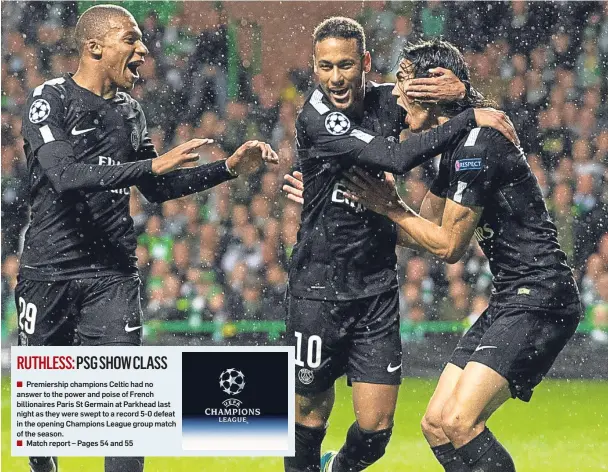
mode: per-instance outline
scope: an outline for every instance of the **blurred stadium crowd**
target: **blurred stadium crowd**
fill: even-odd
[[[269,140],[283,161],[279,168],[268,168],[247,181],[237,179],[208,192],[159,205],[150,204],[134,190],[132,194],[132,213],[139,236],[138,255],[143,284],[143,307],[147,320],[186,320],[194,327],[202,321],[255,320],[283,320],[287,267],[299,224],[299,208],[280,194],[283,176],[294,164],[294,134],[296,113],[312,80],[310,30],[280,51],[269,51],[261,45],[262,31],[222,8],[222,2],[212,2],[203,28],[197,16],[184,14],[182,4],[170,2],[132,2],[126,6],[136,14],[151,54],[140,69],[142,79],[133,91],[146,113],[151,136],[159,153],[194,136],[214,138],[217,144],[202,150],[202,162],[226,157],[248,137]],[[464,50],[472,71],[472,84],[498,102],[513,120],[557,226],[561,245],[576,272],[589,319],[597,328],[608,324],[608,3],[489,2],[464,3],[431,1],[418,3],[378,2],[360,9],[358,18],[366,29],[374,70],[369,79],[382,82],[391,81],[404,40],[442,36]],[[80,10],[89,6],[80,3],[2,2],[2,300],[3,336],[12,333],[16,325],[13,291],[17,278],[19,245],[27,219],[26,169],[20,134],[21,111],[29,90],[49,79],[77,69],[78,59],[69,37]],[[466,259],[451,266],[409,250],[399,250],[403,319],[414,323],[426,320],[461,320],[479,315],[487,304],[492,281],[487,263],[476,244],[472,244]],[[406,201],[419,206],[435,171],[433,163],[413,171],[400,184]],[[307,50],[297,65],[280,72],[263,70],[258,59],[263,54],[290,54],[290,48]],[[592,336],[598,341],[608,341],[608,334],[596,329]]]

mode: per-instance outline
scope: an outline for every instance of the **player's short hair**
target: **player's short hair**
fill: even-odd
[[[416,42],[407,42],[404,46],[400,57],[401,61],[406,60],[412,64],[407,71],[411,73],[413,78],[430,77],[429,69],[440,67],[451,70],[461,81],[470,81],[470,71],[463,55],[458,48],[449,42],[438,38]],[[457,114],[467,108],[475,108],[492,106],[496,107],[495,102],[487,99],[471,86],[470,91],[462,100],[440,104],[446,114],[451,115]]]
[[[89,39],[102,39],[109,30],[109,21],[114,18],[120,17],[133,18],[130,12],[124,8],[116,5],[110,5],[105,4],[94,6],[86,10],[79,18],[75,28],[74,38],[79,52],[82,53],[84,46]]]
[[[330,17],[319,24],[315,29],[313,33],[313,50],[317,43],[329,38],[355,39],[357,43],[357,49],[362,57],[366,50],[366,41],[364,29],[358,22],[350,18],[344,17]]]

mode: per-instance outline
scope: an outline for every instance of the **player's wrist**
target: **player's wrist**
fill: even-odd
[[[229,161],[229,159],[226,159],[225,162],[225,167],[227,171],[230,175],[232,177],[238,177],[239,174],[238,173],[235,168],[230,166]]]
[[[155,175],[160,175],[163,173],[163,169],[162,160],[158,160],[161,158],[159,157],[151,159],[150,160],[150,172]]]
[[[396,203],[392,209],[387,212],[387,216],[393,221],[397,223],[407,217],[411,210],[403,200],[399,199]]]

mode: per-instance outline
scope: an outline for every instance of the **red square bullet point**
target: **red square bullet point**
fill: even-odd
[[[19,446],[23,446],[23,441],[21,440],[17,440],[16,445]]]
[[[22,381],[18,381],[17,380],[16,385],[18,388],[23,386],[23,382]]]

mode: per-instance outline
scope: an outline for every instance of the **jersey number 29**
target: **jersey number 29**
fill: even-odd
[[[19,297],[19,327],[28,334],[34,334],[37,312],[37,307],[32,303],[26,303],[22,297]]]

